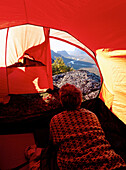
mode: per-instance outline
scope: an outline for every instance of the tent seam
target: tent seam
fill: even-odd
[[[26,19],[27,24],[28,22],[28,17],[26,8],[26,4],[25,0],[23,0],[24,2],[25,13]]]
[[[9,89],[8,76],[7,63],[7,42],[8,38],[9,28],[7,28],[6,40],[5,49],[5,59],[6,73],[7,79],[7,83],[8,95],[9,93]]]

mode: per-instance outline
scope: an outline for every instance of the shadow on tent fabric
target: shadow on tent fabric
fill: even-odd
[[[7,69],[8,73],[8,82],[9,90],[12,94],[16,94],[14,93],[18,94],[23,93],[25,94],[26,92],[29,93],[30,93],[31,90],[32,92],[33,93],[37,93],[36,87],[35,86],[33,82],[34,79],[38,77],[37,76],[36,72],[33,74],[31,74],[31,68],[25,67],[27,68],[23,67],[8,67]],[[23,68],[23,71],[22,69]]]
[[[116,153],[120,155],[125,161],[126,163],[126,138],[125,134],[126,130],[126,125],[113,114],[105,105],[101,99],[97,98],[93,99],[86,101],[82,103],[82,107],[83,107],[95,113],[97,116],[105,133],[107,139]]]

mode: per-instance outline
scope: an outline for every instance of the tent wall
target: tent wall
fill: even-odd
[[[8,84],[7,75],[7,70],[5,66],[6,64],[6,60],[5,56],[6,52],[6,41],[7,33],[7,29],[4,29],[0,30],[0,102],[5,102],[5,104],[8,100],[6,102],[6,98],[3,97],[8,95],[8,89],[7,82]]]
[[[112,51],[108,49],[100,49],[102,50],[97,50],[97,59],[103,76],[103,80],[104,82],[100,96],[101,98],[112,112],[118,117],[125,123],[126,123],[126,50],[116,50]]]
[[[9,94],[26,94],[42,92],[43,90],[49,88],[48,78],[47,73],[46,67],[15,67],[17,68],[12,68],[12,71],[10,67],[8,70],[8,82]]]
[[[7,83],[8,85],[7,76],[7,71],[5,67],[1,67],[3,68],[0,68],[0,104],[1,102],[4,103],[8,102],[8,96],[7,99],[5,96],[9,95],[8,94],[8,87]]]
[[[52,76],[51,61],[51,56],[49,40],[49,30],[42,27],[40,27],[29,25],[21,25],[23,26],[18,26],[6,29],[0,30],[0,37],[1,35],[0,43],[2,44],[0,58],[1,56],[0,65],[1,69],[0,70],[1,74],[0,75],[0,96],[2,102],[3,98],[9,94],[19,94],[36,93],[40,92],[44,89],[51,88],[53,88]],[[27,56],[33,59],[29,61],[28,57],[28,62],[34,63],[32,65],[28,63],[24,63],[24,57],[27,58]]]
[[[45,37],[43,27],[39,27],[30,25],[21,25],[23,26],[18,26],[10,28],[9,28],[7,40],[7,52],[6,56],[7,60],[6,65],[7,66],[14,64],[17,60],[18,62],[18,58],[22,56],[26,50],[34,46],[36,46],[43,43],[45,41]],[[42,56],[37,56],[40,57]],[[38,61],[38,58],[37,59]]]

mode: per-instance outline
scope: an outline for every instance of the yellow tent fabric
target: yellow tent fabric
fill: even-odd
[[[106,87],[104,82],[103,81],[102,86],[100,92],[100,93],[99,97],[103,100],[106,106],[111,110],[113,99],[113,94],[109,92],[109,91]]]
[[[97,56],[96,57],[103,77],[103,81],[104,83],[102,89],[102,96],[105,103],[110,110],[111,107],[112,112],[121,120],[126,124],[126,50],[116,50],[104,49],[100,49],[96,51]]]

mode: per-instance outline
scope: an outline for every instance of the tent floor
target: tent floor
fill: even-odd
[[[11,117],[11,119],[4,118],[0,118],[0,133],[1,135],[8,134],[13,134],[28,133],[32,133],[34,134],[35,142],[36,143],[38,147],[46,147],[48,142],[49,132],[49,124],[52,117],[62,111],[63,111],[63,108],[59,107],[59,108],[54,109],[40,113],[40,112],[30,116],[24,116],[20,119],[16,119],[15,117]],[[104,104],[99,98],[95,98],[88,101],[86,101],[82,103],[82,107],[83,107],[90,110],[96,114],[106,135],[106,137],[112,146],[112,147],[116,152],[122,156],[125,161],[126,161],[126,138],[125,134],[126,128],[125,124],[114,115]]]

